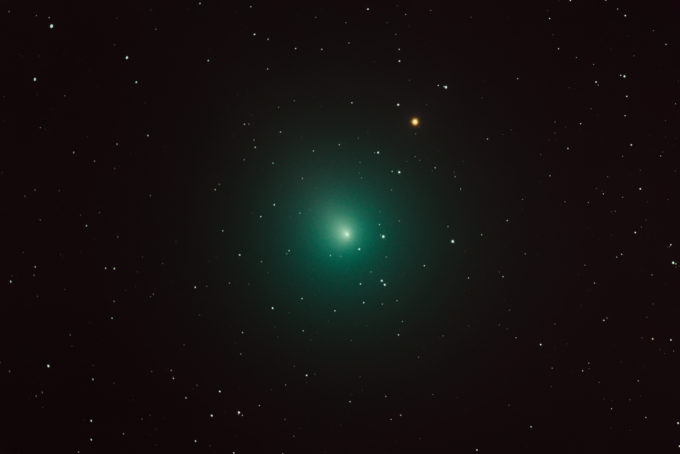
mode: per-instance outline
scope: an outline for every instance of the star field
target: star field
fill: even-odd
[[[419,453],[680,451],[679,295],[680,35],[677,25],[680,9],[672,2],[553,0],[546,2],[327,3],[317,5],[202,1],[108,4],[11,2],[0,11],[4,56],[0,110],[3,237],[0,306],[0,453]]]

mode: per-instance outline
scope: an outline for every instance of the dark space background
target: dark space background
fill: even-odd
[[[6,2],[0,12],[0,204],[2,227],[0,303],[0,451],[4,453],[84,453],[205,452],[213,453],[460,452],[621,452],[628,448],[666,452],[680,449],[679,285],[680,7],[674,2],[609,1],[329,3],[201,1],[165,2]],[[333,217],[352,226],[352,238],[344,243],[334,237]]]

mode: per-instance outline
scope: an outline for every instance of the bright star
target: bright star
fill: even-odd
[[[418,117],[412,117],[410,121],[411,125],[415,127],[419,126],[420,121]]]

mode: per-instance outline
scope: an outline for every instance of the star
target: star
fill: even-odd
[[[420,121],[418,117],[412,117],[410,121],[411,125],[414,127],[418,127],[420,123]]]

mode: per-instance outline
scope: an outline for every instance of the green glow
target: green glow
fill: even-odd
[[[429,174],[421,177],[409,173],[409,180],[388,172],[400,162],[387,162],[381,157],[360,165],[360,177],[354,168],[356,161],[317,149],[312,157],[301,157],[286,166],[279,162],[271,178],[262,180],[262,189],[253,193],[244,206],[248,211],[245,222],[239,223],[240,235],[233,243],[245,252],[237,257],[248,271],[252,288],[259,288],[257,296],[263,303],[252,310],[276,308],[276,313],[287,313],[287,326],[308,330],[315,329],[337,337],[338,342],[347,342],[346,329],[354,330],[354,323],[369,323],[373,316],[381,320],[391,307],[400,315],[411,314],[423,301],[422,294],[439,276],[432,271],[433,257],[440,253],[442,243],[448,252],[451,232],[445,229],[448,218],[439,220],[432,214],[437,212],[439,199],[428,183]],[[433,247],[426,247],[435,243],[425,241],[434,237],[441,241]],[[225,225],[232,219],[225,211]],[[290,338],[291,346],[298,338]]]

